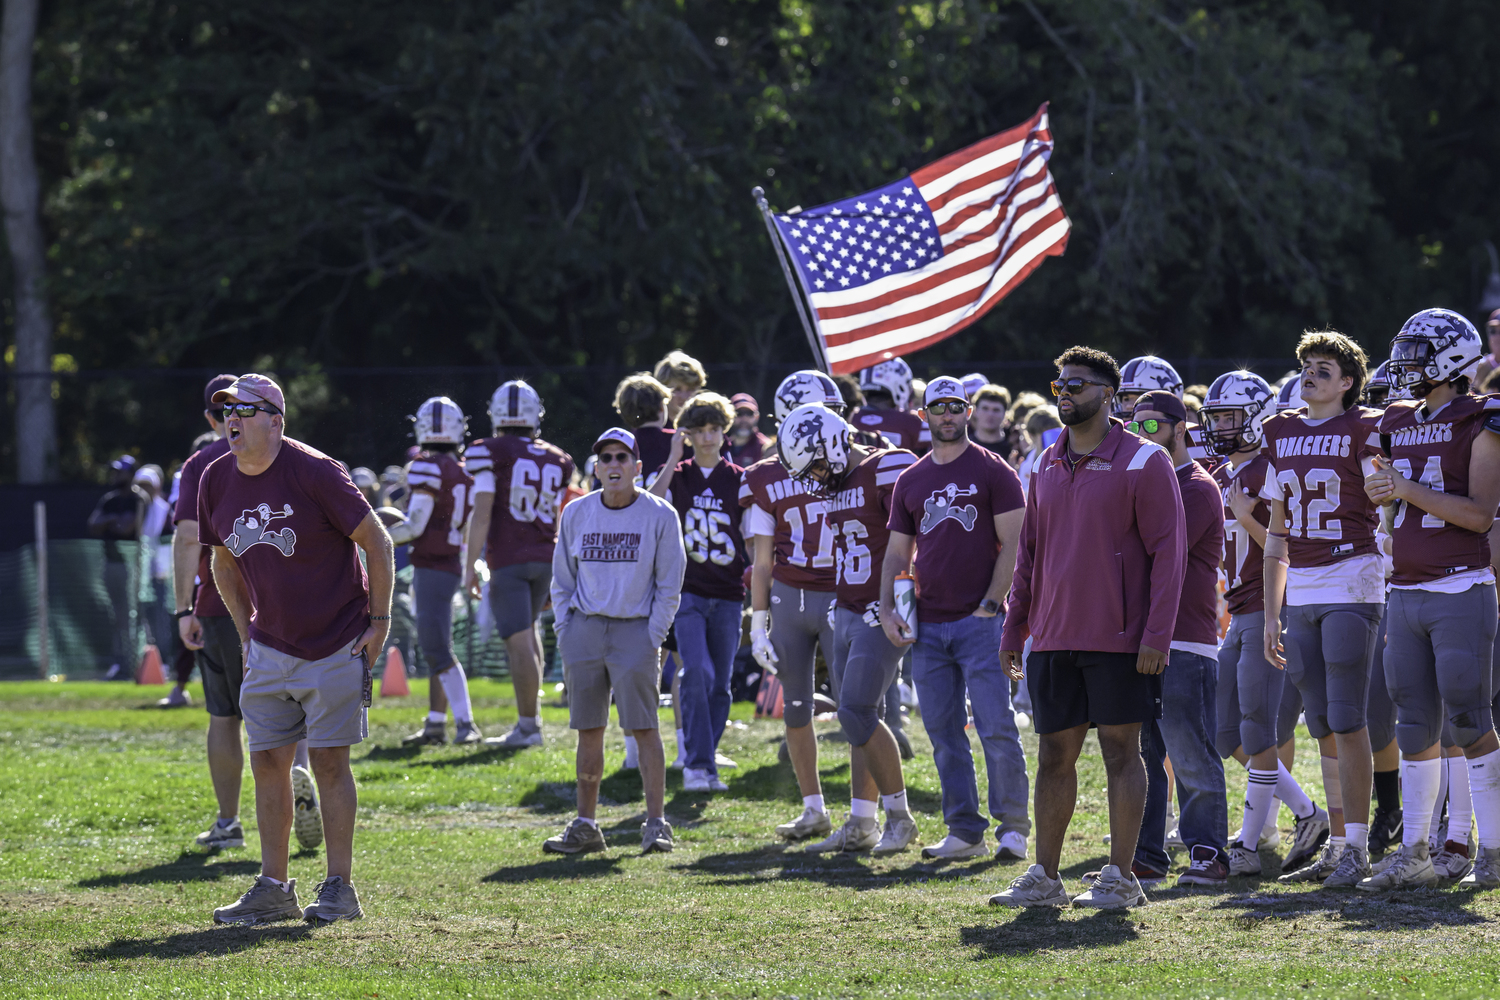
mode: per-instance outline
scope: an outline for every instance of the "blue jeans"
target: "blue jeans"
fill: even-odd
[[[734,600],[709,598],[683,592],[675,621],[675,632],[682,665],[680,688],[682,718],[687,752],[686,767],[717,774],[715,754],[727,722],[732,701],[730,686],[734,657],[741,638],[741,603]]]
[[[1142,726],[1141,747],[1148,778],[1148,793],[1135,859],[1156,870],[1166,872],[1171,864],[1165,845],[1167,804],[1169,798],[1164,759],[1170,755],[1177,784],[1180,804],[1179,833],[1188,850],[1197,845],[1211,846],[1227,862],[1227,796],[1223,764],[1215,745],[1216,724],[1217,660],[1182,650],[1173,650],[1162,677],[1162,719]]]
[[[1011,710],[1009,680],[1001,667],[998,654],[1004,615],[989,618],[969,617],[946,623],[920,622],[913,652],[913,677],[924,724],[934,749],[934,758],[941,784],[944,819],[950,833],[973,844],[982,841],[989,823],[980,813],[972,749],[966,731],[965,696],[967,692],[987,768],[989,814],[998,822],[997,834],[1014,831],[1029,835],[1029,785],[1024,755]]]

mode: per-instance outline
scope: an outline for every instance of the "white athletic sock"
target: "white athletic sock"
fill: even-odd
[[[1427,841],[1431,828],[1432,804],[1438,797],[1442,769],[1442,757],[1431,760],[1401,760],[1400,765],[1404,815],[1402,839],[1403,846],[1411,847]]]
[[[1320,766],[1324,787],[1326,807],[1330,815],[1336,812],[1342,813],[1343,808],[1341,787],[1339,774],[1338,759],[1320,756]]]
[[[906,790],[894,794],[881,796],[881,803],[888,814],[892,812],[909,812]]]
[[[875,818],[877,813],[877,801],[854,798],[851,801],[851,815],[855,817],[864,818]]]
[[[1495,751],[1480,757],[1466,760],[1479,847],[1487,849],[1500,848],[1500,751]]]
[[[598,825],[595,819],[580,816],[577,818],[591,827],[598,829]]]
[[[450,709],[457,722],[472,722],[472,711],[467,680],[462,664],[456,662],[450,668],[439,675],[444,692],[447,696]]]
[[[426,718],[427,723],[438,724],[445,723],[446,719],[446,713],[434,711],[429,711]]]
[[[226,818],[220,817],[217,821],[219,827],[227,829],[239,821],[239,818],[236,814],[235,816]]]
[[[823,795],[821,794],[803,796],[804,807],[814,809],[820,812],[827,812]]]
[[[1242,846],[1252,851],[1257,850],[1258,835],[1264,828],[1278,779],[1278,772],[1271,770],[1248,769],[1248,779],[1241,830]],[[1251,842],[1243,841],[1249,837]]]
[[[1446,840],[1467,846],[1472,823],[1472,803],[1468,769],[1464,757],[1449,758],[1449,825]]]
[[[1342,853],[1342,849],[1346,844],[1346,834],[1339,836],[1330,836],[1328,842],[1333,848],[1336,856]]]
[[[1297,818],[1304,819],[1310,816],[1317,808],[1285,766],[1278,759],[1277,773],[1276,798],[1285,803]]]
[[[624,766],[628,768],[634,768],[638,767],[638,746],[635,736],[627,735],[624,737],[626,750]]]
[[[1429,836],[1435,835],[1440,826],[1444,808],[1448,795],[1450,775],[1449,758],[1442,756],[1437,757],[1439,767],[1439,778],[1438,793],[1431,810],[1430,815]],[[1436,846],[1441,849],[1442,843]]]
[[[1281,803],[1280,798],[1273,794],[1273,796],[1269,804],[1262,832],[1267,835],[1276,831]],[[1279,785],[1279,773],[1278,775],[1278,787]]]
[[[1363,850],[1368,851],[1368,823],[1360,823],[1346,822],[1345,831],[1345,838],[1346,843],[1356,846]]]
[[[285,893],[291,892],[291,885],[289,881],[280,881],[263,875],[264,878],[276,886]]]

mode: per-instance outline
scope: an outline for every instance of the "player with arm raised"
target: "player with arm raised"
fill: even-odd
[[[541,680],[541,653],[533,625],[548,600],[560,507],[575,466],[569,454],[538,437],[544,411],[539,393],[524,381],[514,380],[502,384],[491,397],[489,410],[494,436],[473,441],[465,451],[465,466],[474,479],[474,507],[467,534],[464,584],[477,598],[480,588],[475,566],[482,552],[490,571],[489,600],[494,621],[505,643],[519,716],[516,726],[504,736],[488,738],[485,743],[508,747],[539,746],[542,742],[538,697]]]

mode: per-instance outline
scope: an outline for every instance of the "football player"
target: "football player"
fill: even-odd
[[[1159,390],[1170,391],[1180,399],[1184,399],[1185,390],[1183,381],[1173,366],[1164,359],[1151,355],[1131,359],[1122,366],[1120,391],[1115,398],[1111,414],[1126,423],[1131,420],[1136,400],[1142,393]],[[1217,463],[1204,445],[1201,426],[1188,427],[1186,441],[1189,457],[1211,471]]]
[[[1296,350],[1302,366],[1298,381],[1304,407],[1275,414],[1263,424],[1264,450],[1268,463],[1261,495],[1270,505],[1264,565],[1265,653],[1268,661],[1288,668],[1288,677],[1301,693],[1308,730],[1320,745],[1331,832],[1322,852],[1309,865],[1280,877],[1285,882],[1319,881],[1328,887],[1351,887],[1370,875],[1368,828],[1372,783],[1372,755],[1366,718],[1369,672],[1384,601],[1384,580],[1375,541],[1376,509],[1361,487],[1379,449],[1374,429],[1380,413],[1357,405],[1367,373],[1365,353],[1353,340],[1338,332],[1305,333]],[[1286,643],[1282,643],[1284,606]]]
[[[387,527],[394,544],[410,544],[410,562],[413,567],[412,586],[417,623],[418,643],[430,668],[429,711],[423,730],[403,739],[403,745],[443,744],[446,739],[444,706],[451,708],[456,724],[455,744],[475,744],[484,737],[474,722],[465,670],[455,657],[452,641],[452,599],[460,584],[462,569],[460,557],[472,504],[474,482],[458,453],[467,435],[467,420],[455,401],[443,396],[426,399],[412,419],[419,453],[406,468],[406,480],[411,494],[404,519]]]
[[[1285,671],[1267,661],[1264,654],[1265,613],[1263,581],[1263,551],[1270,511],[1261,496],[1270,462],[1261,451],[1264,423],[1275,405],[1270,388],[1261,377],[1242,369],[1218,377],[1209,389],[1202,408],[1205,437],[1210,452],[1224,460],[1213,475],[1223,493],[1225,537],[1222,568],[1227,579],[1225,598],[1231,617],[1230,628],[1220,645],[1217,695],[1218,751],[1248,768],[1248,784],[1240,833],[1229,846],[1229,873],[1234,876],[1257,875],[1263,871],[1257,845],[1266,826],[1274,827],[1277,799],[1287,803],[1297,818],[1292,856],[1305,862],[1329,836],[1328,814],[1314,804],[1278,758],[1278,745],[1286,743],[1291,733],[1278,731],[1285,684]]]
[[[1464,755],[1480,850],[1463,884],[1479,888],[1500,887],[1500,746],[1493,724],[1491,673],[1497,606],[1488,535],[1500,498],[1500,436],[1485,429],[1492,419],[1500,429],[1500,400],[1469,396],[1470,379],[1484,351],[1477,329],[1463,317],[1446,309],[1426,309],[1411,317],[1393,340],[1389,370],[1392,382],[1412,398],[1390,404],[1379,422],[1381,453],[1365,483],[1365,492],[1389,520],[1393,561],[1385,665],[1390,694],[1396,705],[1406,811],[1401,847],[1385,868],[1357,885],[1367,891],[1428,886],[1468,868],[1467,845],[1446,845],[1444,854],[1464,852],[1461,858],[1431,858],[1427,828],[1438,793],[1442,733],[1446,722]]]
[[[541,679],[540,644],[533,625],[548,600],[559,510],[575,467],[569,454],[538,437],[544,410],[539,393],[524,381],[514,380],[502,384],[491,397],[489,412],[494,436],[473,441],[465,451],[465,463],[474,480],[474,508],[468,531],[464,580],[466,589],[478,596],[480,587],[475,565],[482,552],[490,571],[489,602],[493,619],[505,644],[519,715],[517,724],[506,736],[487,739],[486,743],[508,747],[539,746],[542,742],[538,697]]]
[[[827,839],[807,847],[808,852],[866,851],[882,856],[905,851],[916,839],[918,831],[907,803],[900,751],[894,735],[882,719],[885,700],[900,668],[903,650],[890,642],[879,623],[880,571],[890,534],[887,524],[891,497],[897,477],[917,459],[913,453],[901,449],[873,450],[851,442],[849,425],[830,409],[814,402],[794,409],[780,425],[781,457],[794,479],[828,504],[827,522],[836,540],[836,572],[833,655],[842,681],[838,715],[851,747],[851,812],[845,823]],[[876,819],[877,795],[887,814],[883,832]]]
[[[862,370],[858,374],[859,387],[866,401],[847,421],[856,429],[879,431],[896,447],[922,452],[922,439],[927,430],[923,421],[909,409],[912,398],[912,372],[906,362],[899,356]]]

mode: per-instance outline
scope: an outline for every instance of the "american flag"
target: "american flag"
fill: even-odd
[[[1064,253],[1070,227],[1047,164],[1054,146],[1045,103],[1029,121],[942,158],[893,183],[844,200],[772,217],[812,307],[813,319],[833,373],[851,372],[947,338],[980,318],[1030,274],[1045,257]]]

